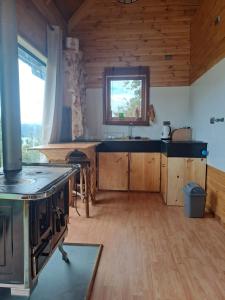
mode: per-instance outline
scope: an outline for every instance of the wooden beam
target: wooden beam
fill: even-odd
[[[70,34],[71,32],[82,19],[88,14],[90,10],[93,6],[95,3],[95,1],[93,0],[84,0],[80,7],[76,10],[70,19],[68,23],[68,30]]]
[[[67,24],[62,15],[58,9],[55,5],[53,1],[39,0],[32,0],[33,3],[43,16],[50,25],[57,25],[61,27],[65,34],[67,31]]]

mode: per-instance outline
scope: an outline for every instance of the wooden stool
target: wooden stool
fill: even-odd
[[[72,152],[68,159],[68,163],[71,164],[75,164],[80,166],[80,192],[77,191],[77,189],[73,191],[73,195],[80,196],[80,197],[85,203],[85,209],[87,219],[89,216],[89,208],[90,188],[90,161],[85,154],[79,151],[76,151]]]

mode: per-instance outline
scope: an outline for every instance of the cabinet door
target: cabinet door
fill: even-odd
[[[99,153],[98,170],[98,186],[100,190],[114,190],[123,191],[128,190],[128,153]]]
[[[130,153],[130,190],[138,191],[142,191],[159,192],[160,190],[160,153]]]
[[[167,160],[168,160],[166,156],[162,154],[161,157],[161,192],[164,202],[167,203],[167,192],[168,176],[168,165]]]
[[[168,182],[167,205],[174,205],[183,206],[184,203],[183,198],[183,187],[189,182],[195,182],[205,189],[206,171],[206,159],[196,158],[168,158]]]
[[[185,184],[186,184],[191,181],[194,182],[195,182],[200,185],[204,190],[206,186],[206,159],[204,158],[185,158]]]
[[[173,205],[182,206],[183,204],[183,192],[182,190],[184,186],[185,182],[185,159],[183,158],[168,158],[168,185],[167,200],[167,204],[169,205]]]

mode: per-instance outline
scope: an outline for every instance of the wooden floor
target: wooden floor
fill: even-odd
[[[78,217],[72,208],[70,223],[68,241],[73,242],[96,243],[103,243],[104,247],[91,300],[153,300],[157,299],[168,300],[225,300],[225,229],[215,219],[208,217],[201,219],[188,219],[184,217],[182,208],[167,207],[163,205],[159,194],[131,193],[124,193],[112,192],[98,194],[98,203],[95,207],[91,207],[91,218]],[[83,217],[85,212],[81,210]]]

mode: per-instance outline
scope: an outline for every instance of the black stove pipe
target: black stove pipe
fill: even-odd
[[[21,132],[20,109],[19,86],[18,56],[17,32],[16,11],[16,0],[0,0],[0,79],[1,101],[1,111],[2,133],[3,157],[3,170],[6,175],[15,172],[19,172],[22,168]]]

